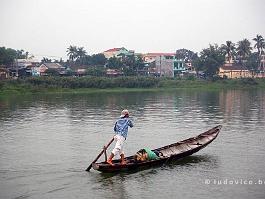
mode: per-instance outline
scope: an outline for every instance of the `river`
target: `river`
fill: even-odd
[[[179,90],[175,91],[81,94],[52,94],[0,97],[0,199],[43,198],[67,198],[71,199],[78,198],[161,198],[165,199],[178,198],[216,198],[265,198],[265,90],[220,90],[216,91],[194,90]],[[208,146],[194,155],[172,163],[158,167],[128,173],[110,174],[103,174],[97,171],[85,172],[87,167],[113,135],[113,126],[120,113],[125,108],[129,110],[135,126],[129,130],[129,134],[125,148],[126,154],[131,155],[144,147],[155,148],[197,135],[219,124],[224,125],[217,139]]]

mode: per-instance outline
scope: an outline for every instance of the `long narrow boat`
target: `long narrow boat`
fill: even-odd
[[[126,158],[127,164],[124,165],[120,164],[120,160],[114,160],[113,163],[115,165],[111,165],[105,162],[93,163],[93,169],[103,172],[109,173],[116,172],[133,170],[141,168],[152,167],[150,166],[160,165],[164,164],[173,160],[177,160],[185,157],[197,152],[205,147],[213,141],[218,135],[222,127],[223,126],[219,125],[195,137],[190,138],[176,143],[159,148],[152,150],[162,154],[158,159],[139,162],[134,160],[134,156],[130,156]]]

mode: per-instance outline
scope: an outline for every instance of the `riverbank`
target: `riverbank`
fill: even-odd
[[[44,93],[89,93],[104,92],[145,91],[155,91],[177,89],[220,89],[233,88],[237,89],[256,88],[265,88],[265,79],[235,79],[231,80],[225,79],[213,81],[198,79],[180,79],[166,78],[144,77],[120,77],[116,78],[96,77],[39,77],[35,78],[32,77],[24,79],[12,80],[0,81],[0,95]]]

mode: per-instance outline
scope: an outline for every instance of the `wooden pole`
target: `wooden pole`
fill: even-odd
[[[106,147],[104,145],[103,150],[104,148],[105,161],[106,163],[107,161],[107,156]]]
[[[96,162],[104,152],[110,145],[114,140],[114,138],[112,138],[108,144],[107,144],[105,148],[104,146],[104,148],[99,154],[96,158],[89,166],[86,170],[88,173],[92,167],[92,164]]]

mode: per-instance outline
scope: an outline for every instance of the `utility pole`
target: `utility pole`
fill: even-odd
[[[160,56],[160,78],[161,76],[161,54]]]
[[[15,74],[17,80],[18,76],[18,52],[16,52],[16,76]]]

